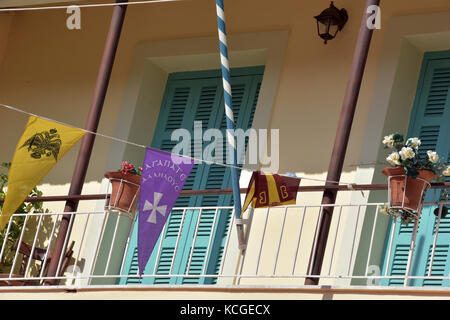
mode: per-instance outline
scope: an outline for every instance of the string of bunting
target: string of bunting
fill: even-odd
[[[4,104],[0,104],[0,108],[1,107],[24,114],[49,121],[50,121],[76,129],[80,130],[86,133],[92,134],[98,136],[118,142],[124,143],[130,145],[140,148],[147,149],[148,146],[140,144],[130,141],[96,132],[91,131],[78,127],[74,125],[63,122],[29,112],[19,108]],[[184,155],[179,154],[178,156],[199,162],[202,162],[211,165],[215,165],[238,169],[250,172],[254,171],[230,164],[192,157]],[[339,181],[334,181],[316,178],[300,176],[294,175],[298,178],[305,180],[328,183],[339,184],[346,185],[350,189],[354,189],[355,183],[350,183]],[[293,174],[278,174],[279,176],[288,177],[293,177]]]
[[[235,170],[240,168],[236,164],[232,165],[180,155],[152,148],[122,139],[80,128],[76,126],[42,116],[8,105],[0,104],[5,109],[21,113],[29,116],[25,129],[16,147],[9,173],[9,184],[4,204],[0,216],[0,231],[4,228],[18,208],[32,190],[67,152],[86,134],[91,134],[146,149],[146,153],[142,166],[142,172],[138,191],[134,193],[134,199],[139,195],[138,236],[138,265],[139,274],[143,274],[150,256],[173,208],[193,168],[195,161],[229,167]],[[243,208],[235,207],[236,219],[241,220],[244,213],[250,204],[255,208],[259,208],[295,204],[298,190],[301,179],[294,174],[284,176],[276,174],[270,174],[259,171],[253,171],[248,188]],[[237,185],[233,187],[239,191],[239,182],[235,181]]]

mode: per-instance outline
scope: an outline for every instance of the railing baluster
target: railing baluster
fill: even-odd
[[[356,219],[355,228],[353,236],[352,246],[351,247],[351,251],[348,268],[347,275],[350,275],[351,268],[352,264],[354,248],[355,244],[356,236],[358,228],[359,217],[360,215],[361,206],[362,205],[358,206],[358,211]]]
[[[190,274],[189,272],[191,264],[193,257],[195,246],[197,239],[200,222],[203,211],[201,208],[197,219],[194,236],[192,243],[192,246],[190,252],[189,258],[188,260],[188,264],[186,268],[185,275],[189,275]],[[206,264],[206,261],[205,262]]]
[[[17,250],[16,250],[13,262],[9,276],[9,278],[11,278],[16,264],[21,244],[23,240],[24,233],[26,229],[26,225],[28,221],[29,215],[27,215],[26,214],[25,219],[21,232],[19,240],[17,243]]]
[[[282,238],[284,231],[285,224],[287,213],[287,211],[288,207],[285,207],[284,212],[283,220],[281,228],[279,237],[277,250],[276,252],[274,266],[273,270],[272,275],[275,275],[277,266],[278,258],[281,244]]]
[[[42,278],[47,263],[47,259],[52,242],[54,234],[55,234],[56,225],[59,218],[59,214],[56,214],[52,229],[48,243],[48,244],[44,258],[41,270],[39,277]]]
[[[102,212],[103,216],[101,230],[98,235],[95,247],[95,250],[90,268],[87,280],[89,284],[91,282],[93,278],[92,277],[94,272],[94,268],[96,264],[98,255],[99,255],[99,252],[101,241],[105,232],[105,227],[107,219],[108,218],[110,214],[108,210],[106,210]]]
[[[218,213],[218,208],[219,210],[218,206],[215,211],[214,219],[209,239],[207,250],[205,258],[205,261],[203,269],[202,274],[205,275],[206,269],[208,263],[210,252],[212,241],[214,234]]]
[[[113,250],[115,244],[115,240],[117,235],[118,228],[120,221],[120,214],[116,214],[116,221],[112,239],[111,241],[111,245],[109,251],[107,260],[104,272],[104,275],[107,275],[111,258]]]
[[[36,244],[38,236],[42,221],[43,217],[44,216],[40,215],[38,225],[36,229],[35,235],[32,246],[26,269],[24,274],[27,275],[29,271],[30,266],[33,259],[34,252],[36,247]]]
[[[387,263],[385,271],[385,277],[387,277],[389,272],[390,261],[391,253],[392,255],[393,244],[393,240],[395,232],[397,222],[397,218],[393,217],[390,219],[393,219],[393,223],[390,237],[389,248],[388,252]]]
[[[13,220],[15,216],[13,214],[9,220],[6,232],[5,237],[3,240],[3,242],[0,254],[0,261],[2,261],[3,260],[3,256],[7,241],[8,241],[8,237],[12,221]]]
[[[64,243],[61,253],[62,252],[61,256],[59,258],[57,269],[55,277],[59,277],[60,269],[61,269],[61,265],[64,260],[66,252],[69,234],[69,232],[65,234]],[[75,213],[73,212],[71,213],[70,214],[70,219],[68,228],[70,231],[73,226],[74,216]],[[69,213],[64,213],[67,214]]]
[[[413,232],[409,251],[406,269],[405,275],[404,286],[408,286],[410,273],[411,269],[413,256],[414,252],[416,239],[418,228],[420,218],[421,214],[415,219],[415,220]]]
[[[295,268],[297,260],[299,247],[302,233],[305,215],[306,213],[306,204],[303,208],[302,217],[300,226],[297,239],[297,243],[296,247],[294,260],[293,262],[291,275],[294,275],[295,271]]]
[[[176,243],[174,250],[170,268],[169,275],[171,275],[173,271],[174,263],[176,256],[178,248],[179,242],[181,235],[182,230],[184,222],[185,216],[187,214],[187,210],[184,210],[183,213],[182,220],[181,220],[178,233]],[[156,275],[156,266],[155,264],[155,270],[154,274]],[[158,261],[155,263],[158,264]]]
[[[227,232],[226,242],[224,246],[224,249],[222,255],[219,272],[220,276],[223,272],[224,265],[225,263],[225,259],[228,252],[229,241],[232,228],[234,222],[235,216],[232,210],[229,226]]]
[[[340,209],[338,215],[338,219],[336,225],[336,229],[332,247],[331,252],[331,257],[329,266],[328,275],[332,274],[331,273],[331,270],[334,259],[334,254],[336,242],[340,224],[341,215],[343,208],[343,206],[340,206]]]
[[[377,204],[376,209],[373,223],[371,236],[368,254],[367,259],[365,274],[365,276],[368,276],[368,270],[370,262],[370,259],[372,251],[375,232],[377,221],[379,211],[379,207]]]
[[[434,260],[435,251],[437,242],[437,239],[439,232],[440,223],[441,219],[441,215],[443,208],[443,204],[440,204],[439,206],[439,210],[437,218],[437,222],[436,227],[435,234],[433,242],[432,250],[430,259],[430,263],[428,273],[428,277],[430,277],[432,272],[432,268]]]
[[[123,256],[121,264],[121,266],[119,274],[122,275],[125,264],[126,259],[128,254],[129,246],[131,239],[132,234],[136,220],[136,216],[134,217],[132,217],[132,221],[129,232],[127,238],[126,242]],[[166,226],[165,224],[164,228],[163,233],[166,227]]]
[[[318,242],[318,235],[319,227],[321,224],[322,217],[324,209],[323,205],[322,207],[321,205],[317,224],[316,226],[315,239],[313,245],[313,254],[311,260],[311,261],[315,261],[315,257],[316,249]],[[310,275],[312,274],[312,270],[314,263],[311,263],[309,268],[308,275]]]
[[[255,274],[257,275],[258,273],[260,262],[262,251],[264,240],[265,235],[267,226],[268,219],[270,208],[269,206],[266,211],[265,223],[264,226],[263,233],[261,239],[260,247],[257,262]]]
[[[82,238],[81,236],[79,247],[76,258],[74,262],[73,267],[72,277],[75,277],[76,268],[77,268],[80,255],[82,246],[83,246],[84,241],[87,227],[91,214],[90,213],[86,215],[85,223],[83,229]],[[73,279],[72,283],[76,282],[75,281],[75,279]]]

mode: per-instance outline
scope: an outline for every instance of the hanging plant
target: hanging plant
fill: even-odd
[[[142,168],[136,168],[133,164],[123,160],[121,168],[116,171],[107,171],[104,176],[110,180],[112,187],[111,195],[106,209],[111,209],[126,212],[133,212],[135,211],[139,193]]]
[[[400,218],[402,222],[406,224],[418,217],[422,208],[424,198],[432,180],[444,181],[445,177],[450,175],[450,167],[447,162],[442,162],[435,151],[429,150],[425,154],[420,152],[421,140],[416,137],[407,139],[405,143],[404,136],[400,133],[396,133],[384,137],[383,143],[385,147],[395,150],[385,159],[391,166],[383,169],[382,173],[388,177],[389,199],[389,206],[381,209],[383,213]]]

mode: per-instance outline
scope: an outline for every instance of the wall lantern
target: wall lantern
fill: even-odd
[[[332,40],[336,35],[338,31],[342,30],[348,19],[348,15],[346,9],[339,9],[335,7],[332,0],[329,8],[322,11],[319,15],[314,17],[317,21],[317,28],[319,36],[323,39],[326,45],[328,40]]]

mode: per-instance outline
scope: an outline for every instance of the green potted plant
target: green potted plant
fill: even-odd
[[[139,194],[141,176],[142,168],[136,168],[133,164],[123,160],[121,168],[116,171],[109,171],[105,173],[105,177],[109,179],[112,187],[110,199],[107,208],[127,212],[134,212],[135,210]]]
[[[383,208],[383,212],[400,218],[406,224],[419,216],[423,204],[423,200],[432,180],[444,181],[444,176],[450,175],[450,167],[446,162],[441,162],[438,155],[435,151],[429,150],[425,154],[419,151],[421,144],[421,140],[416,137],[405,140],[401,133],[396,133],[384,137],[383,143],[386,148],[394,149],[385,160],[392,166],[383,168],[382,173],[388,177],[389,201],[389,207]]]

